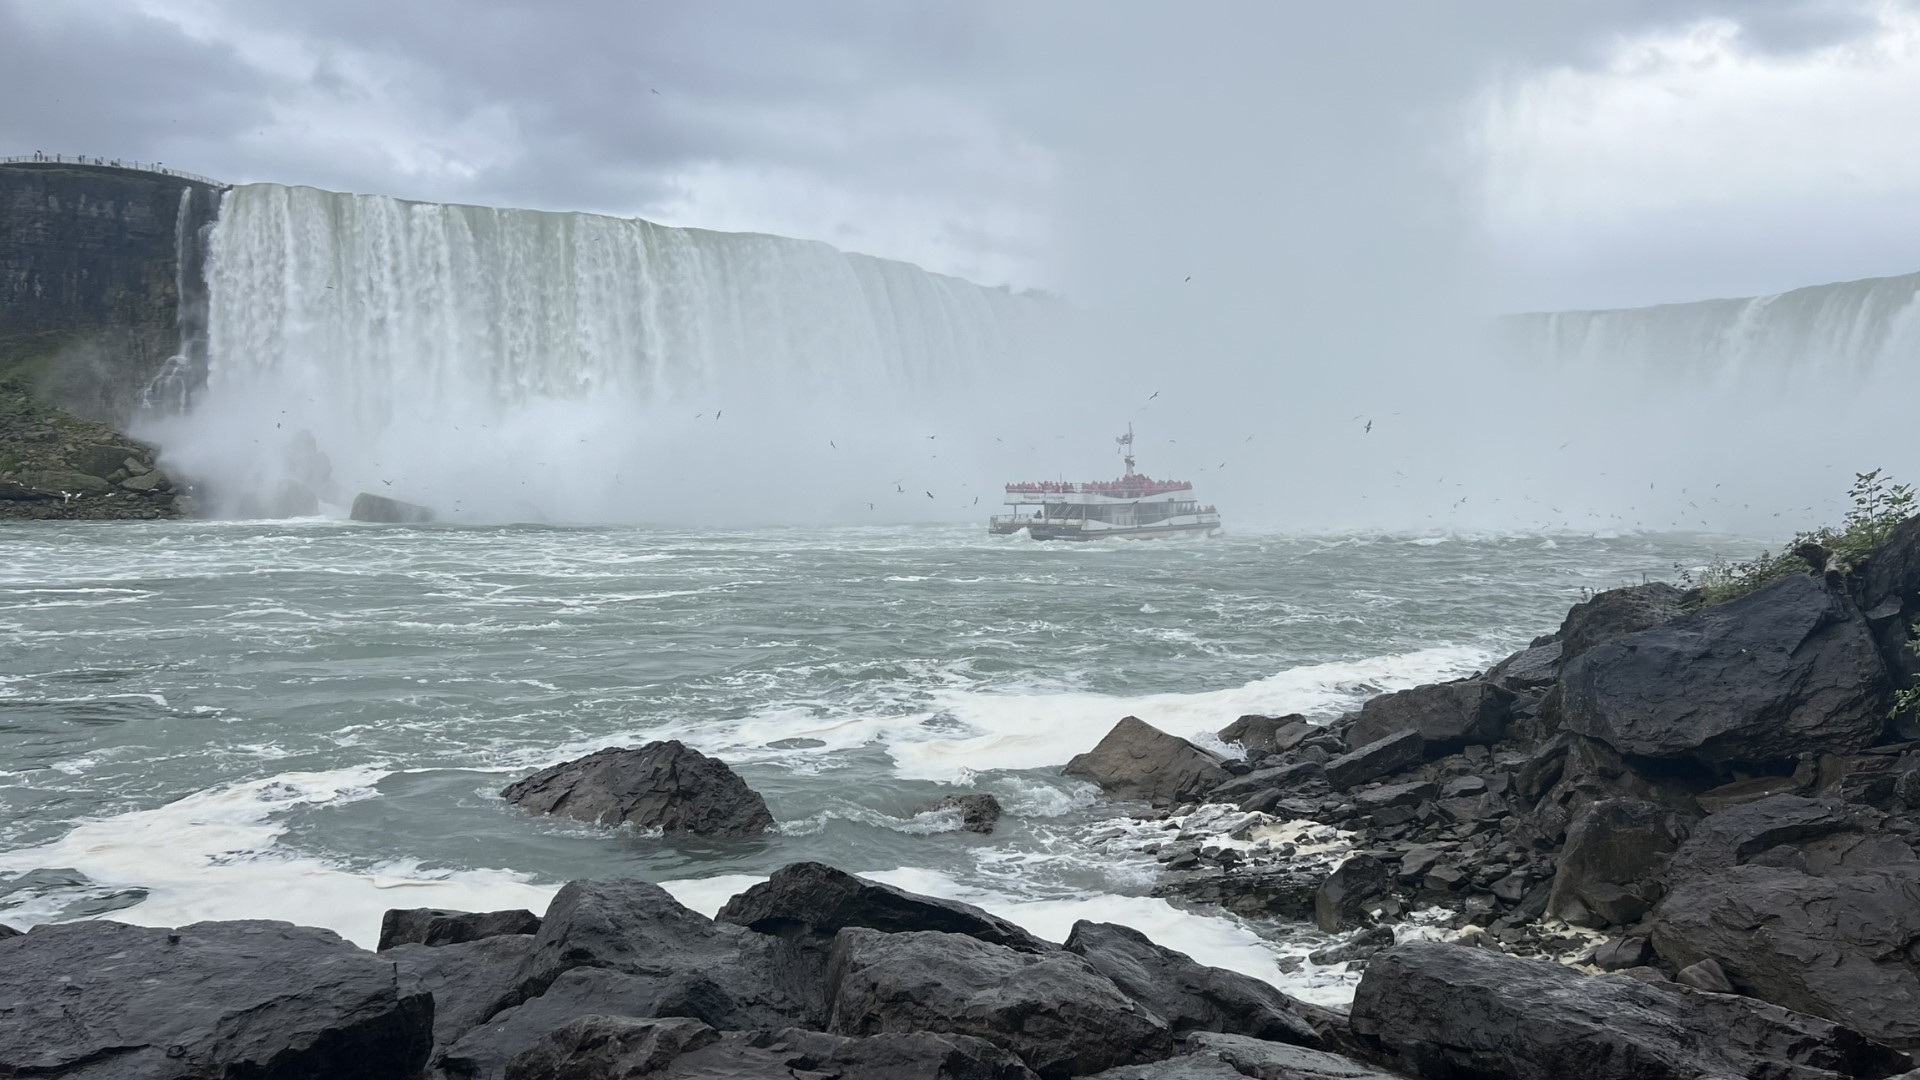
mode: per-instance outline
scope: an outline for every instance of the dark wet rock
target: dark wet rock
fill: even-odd
[[[1661,955],[1681,966],[1715,959],[1733,985],[1758,998],[1843,1023],[1872,1037],[1903,1047],[1920,1047],[1920,974],[1914,958],[1915,942],[1920,941],[1920,866],[1910,864],[1831,877],[1816,876],[1784,867],[1748,864],[1679,879],[1654,916],[1651,936]]]
[[[474,913],[440,909],[390,909],[383,916],[378,946],[381,951],[403,944],[438,946],[468,942],[499,935],[530,935],[538,932],[541,920],[530,911],[520,910]]]
[[[1860,754],[1821,754],[1818,758],[1813,789],[1814,794],[1834,797],[1850,803],[1889,808],[1894,800],[1896,786],[1905,763],[1895,755],[1877,751]]]
[[[355,521],[378,523],[401,523],[405,524],[428,523],[435,520],[434,512],[426,507],[383,496],[363,492],[355,496],[350,509],[350,518]]]
[[[1259,1080],[1394,1080],[1398,1078],[1348,1057],[1322,1051],[1227,1034],[1196,1032],[1182,1039],[1178,1057],[1143,1065],[1125,1066],[1095,1074],[1092,1080],[1243,1080],[1250,1077]]]
[[[1800,782],[1790,776],[1763,776],[1732,782],[1698,794],[1694,799],[1702,811],[1709,814],[1718,814],[1733,808],[1775,795],[1797,793]]]
[[[643,1076],[674,1080],[754,1080],[776,1077],[814,1078],[840,1080],[1030,1080],[1035,1075],[1010,1053],[984,1040],[963,1036],[918,1033],[852,1038],[799,1029],[764,1032],[722,1032],[689,1019],[638,1020],[604,1016],[583,1017],[553,1031],[509,1065],[505,1080],[621,1080]]]
[[[1137,930],[1119,925],[1081,921],[1074,925],[1065,946],[1146,1010],[1168,1022],[1175,1032],[1201,1031],[1233,1033],[1261,1039],[1311,1046],[1319,1045],[1320,1037],[1304,1016],[1313,1009],[1264,982],[1242,974],[1200,964],[1187,955],[1155,944]]]
[[[1260,769],[1229,779],[1206,793],[1205,799],[1210,802],[1244,804],[1260,794],[1263,802],[1270,802],[1287,797],[1327,791],[1326,773],[1320,764],[1306,761]],[[1274,792],[1272,799],[1264,798],[1264,792]],[[1244,805],[1242,809],[1260,809]]]
[[[1591,648],[1566,665],[1563,677],[1563,722],[1568,730],[1603,741],[1621,753],[1646,757],[1689,757],[1711,766],[1768,763],[1806,752],[1849,752],[1870,746],[1882,733],[1891,686],[1864,620],[1817,578],[1797,575],[1744,597]]]
[[[1605,971],[1615,971],[1645,964],[1653,957],[1650,941],[1644,936],[1635,935],[1611,939],[1597,949],[1593,958],[1594,965]]]
[[[665,833],[725,837],[758,836],[775,823],[763,799],[723,763],[675,741],[653,742],[638,748],[612,748],[551,767],[508,786],[501,793],[506,800],[536,813],[560,815],[599,825],[629,824],[641,828],[661,828]]]
[[[1532,646],[1510,656],[1485,673],[1486,680],[1514,691],[1529,691],[1542,689],[1549,686],[1557,679],[1563,650],[1562,644],[1556,640],[1541,645]]]
[[[890,934],[863,928],[841,930],[834,943],[828,977],[829,1008],[826,1029],[838,1034],[866,1036],[890,1032],[936,1032],[983,1037],[1011,1050],[1043,1077],[1066,1077],[1169,1056],[1173,1045],[1167,1023],[1138,1006],[1081,957],[1061,951],[1042,956],[1019,952],[960,935],[925,932]]]
[[[1002,814],[1002,808],[998,800],[991,794],[977,793],[961,795],[950,795],[919,809],[915,814],[929,814],[952,813],[957,814],[962,830],[990,835]]]
[[[1605,591],[1571,608],[1559,631],[1562,672],[1574,660],[1596,645],[1672,621],[1682,615],[1682,591],[1668,584],[1657,582]]]
[[[1558,863],[1547,911],[1571,922],[1588,922],[1581,915],[1588,912],[1609,923],[1621,926],[1638,920],[1661,896],[1660,878],[1684,834],[1670,812],[1655,803],[1613,798],[1588,805],[1572,820]]]
[[[1222,874],[1218,870],[1167,874],[1151,891],[1155,897],[1177,897],[1188,902],[1213,905],[1246,918],[1269,918],[1302,921],[1313,920],[1315,895],[1326,874],[1326,869],[1288,864],[1266,864]]]
[[[1346,747],[1353,750],[1403,731],[1418,731],[1424,740],[1424,752],[1431,757],[1445,756],[1469,744],[1495,743],[1503,736],[1515,694],[1498,684],[1482,679],[1470,679],[1424,686],[1379,696],[1367,701],[1345,735]]]
[[[1383,810],[1400,806],[1416,806],[1425,801],[1435,798],[1439,793],[1439,788],[1430,781],[1412,781],[1401,783],[1387,784],[1351,792],[1352,801],[1360,813],[1376,814]]]
[[[1365,910],[1369,903],[1389,889],[1395,873],[1384,861],[1361,852],[1348,857],[1320,884],[1314,895],[1314,922],[1321,931],[1328,934],[1372,922]]]
[[[0,940],[4,940],[8,938],[20,936],[22,932],[4,924],[0,924]]]
[[[1920,766],[1903,771],[1896,780],[1894,791],[1895,801],[1898,806],[1907,809],[1920,809]]]
[[[1292,750],[1320,729],[1298,713],[1277,717],[1244,714],[1219,732],[1218,736],[1222,741],[1239,745],[1250,753],[1267,754],[1283,753]]]
[[[766,934],[789,936],[812,934],[830,938],[845,927],[864,927],[887,932],[934,931],[964,935],[1025,952],[1051,952],[1058,948],[1008,921],[961,902],[923,896],[846,873],[816,861],[790,864],[775,872],[767,881],[753,886],[729,900],[715,916],[717,922],[735,924]]]
[[[1717,962],[1711,959],[1704,959],[1681,969],[1675,975],[1676,982],[1704,992],[1730,994],[1735,992],[1733,986],[1723,970]]]
[[[605,969],[645,981],[660,1000],[673,1003],[670,1015],[694,1016],[723,1029],[774,1028],[816,1022],[823,1009],[818,979],[820,958],[798,944],[729,923],[716,922],[684,907],[656,885],[638,880],[574,881],[563,887],[550,905],[521,973],[521,995],[529,997],[546,992],[566,971],[584,967]]]
[[[1146,801],[1161,807],[1196,801],[1228,779],[1219,756],[1130,716],[1121,720],[1091,751],[1073,757],[1065,768],[1065,774],[1095,783],[1114,799]]]
[[[382,958],[413,974],[433,997],[433,1056],[434,1060],[515,997],[521,968],[533,942],[531,935],[506,935],[447,945],[400,944],[382,953]]]
[[[1424,757],[1424,738],[1416,731],[1403,731],[1368,743],[1328,761],[1324,767],[1329,784],[1336,790],[1344,790],[1394,773],[1420,763]]]
[[[541,1044],[549,1033],[585,1016],[645,1018],[692,1016],[703,1025],[743,1018],[730,1001],[706,997],[689,981],[677,981],[666,975],[642,976],[598,968],[576,968],[559,975],[543,993],[492,1015],[483,1023],[468,1030],[435,1059],[443,1075],[464,1080],[502,1080],[511,1062]]]
[[[1308,958],[1315,964],[1328,965],[1366,959],[1395,944],[1396,936],[1391,926],[1377,926],[1354,934],[1347,942],[1311,953]]]
[[[411,1080],[425,1066],[432,1041],[433,999],[414,976],[324,930],[264,921],[199,923],[173,930],[100,922],[47,925],[0,943],[0,1075],[101,1078],[278,1077],[286,1078],[347,1076]]]
[[[1773,1080],[1833,1080],[1888,1077],[1906,1067],[1903,1056],[1835,1023],[1743,997],[1702,994],[1616,977],[1590,976],[1553,962],[1512,958],[1483,949],[1423,942],[1403,944],[1373,957],[1357,989],[1352,1017],[1355,1033],[1372,1040],[1400,1066],[1415,1075],[1496,1080],[1687,1080],[1740,1077]]]
[[[1557,784],[1563,774],[1566,756],[1578,737],[1564,732],[1556,735],[1530,752],[1515,774],[1513,782],[1516,792],[1523,798],[1530,801],[1536,800]]]
[[[1677,880],[1700,876],[1744,864],[1765,852],[1783,845],[1799,845],[1840,834],[1862,835],[1872,827],[1857,811],[1835,799],[1813,799],[1790,795],[1775,795],[1714,814],[1697,823],[1672,859],[1668,877]]]
[[[1631,978],[1644,983],[1653,984],[1671,984],[1673,980],[1657,968],[1649,966],[1642,966],[1619,970],[1613,974],[1623,977]]]

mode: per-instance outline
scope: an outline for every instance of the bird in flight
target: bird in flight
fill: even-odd
[[[930,491],[926,491],[925,494],[927,498],[932,499],[934,498]]]
[[[837,445],[834,441],[830,440],[830,448],[837,449]]]
[[[1370,433],[1373,422],[1369,419],[1365,425],[1363,429],[1365,433]]]
[[[390,487],[392,485],[392,481],[383,479],[382,482],[385,485]]]
[[[715,417],[716,421],[720,419],[722,414],[723,410],[716,410]]]
[[[1191,275],[1187,275],[1183,280],[1183,282],[1191,282]]]

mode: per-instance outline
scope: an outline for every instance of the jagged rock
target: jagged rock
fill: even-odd
[[[1336,790],[1344,790],[1365,782],[1392,774],[1421,762],[1424,756],[1424,739],[1419,732],[1409,730],[1387,736],[1329,760],[1324,767],[1329,784]]]
[[[1366,959],[1395,944],[1395,933],[1391,926],[1377,926],[1357,933],[1342,944],[1313,952],[1308,956],[1312,962],[1323,966]]]
[[[521,970],[532,943],[531,935],[504,935],[447,945],[400,944],[382,953],[382,958],[413,974],[434,999],[432,1060],[439,1057],[473,1029],[485,1022],[503,1005],[514,1000]]]
[[[1192,903],[1213,905],[1246,918],[1268,918],[1305,921],[1313,919],[1315,894],[1327,871],[1303,866],[1282,864],[1275,866],[1260,866],[1227,874],[1211,871],[1169,874],[1153,887],[1152,894],[1157,897],[1177,897]]]
[[[1099,1073],[1089,1080],[1243,1080],[1250,1077],[1260,1080],[1399,1080],[1351,1058],[1319,1050],[1270,1042],[1238,1035],[1196,1032],[1181,1040],[1181,1056],[1144,1065],[1126,1066]]]
[[[1775,795],[1717,813],[1695,824],[1690,835],[1673,856],[1667,876],[1673,881],[1706,875],[1746,863],[1762,853],[1783,845],[1798,845],[1839,834],[1863,835],[1869,827],[1854,809],[1834,799],[1812,799],[1789,795]]]
[[[611,748],[543,770],[502,789],[504,799],[536,813],[560,815],[600,825],[630,824],[642,828],[661,828],[665,833],[747,838],[763,832],[775,823],[763,799],[723,763],[675,741],[652,742],[638,748]]]
[[[1263,793],[1273,792],[1273,800],[1326,789],[1325,771],[1321,765],[1306,761],[1260,769],[1227,780],[1205,794],[1206,801],[1239,804],[1261,794],[1263,802],[1270,801]]]
[[[20,936],[22,932],[4,924],[0,924],[0,940],[4,940],[8,938]]]
[[[1884,1078],[1906,1067],[1904,1056],[1839,1025],[1744,997],[1702,994],[1620,978],[1585,975],[1557,963],[1514,958],[1471,947],[1415,941],[1385,951],[1372,959],[1356,991],[1351,1022],[1356,1033],[1375,1042],[1398,1066],[1418,1076],[1527,1080],[1684,1080],[1709,1077],[1820,1080]]]
[[[584,1016],[643,1018],[692,1015],[698,1022],[730,1026],[728,1020],[745,1021],[747,1026],[758,1026],[765,1018],[741,1013],[722,995],[713,1000],[690,981],[672,981],[670,972],[639,975],[597,968],[574,968],[559,975],[543,993],[492,1014],[485,1022],[466,1031],[435,1059],[443,1074],[465,1080],[502,1080],[511,1062],[541,1044],[546,1035]]]
[[[1545,644],[1533,646],[1509,656],[1487,672],[1485,677],[1488,681],[1515,691],[1528,691],[1542,689],[1549,686],[1557,679],[1563,650],[1561,642],[1554,640]]]
[[[1709,814],[1715,814],[1774,795],[1795,793],[1800,783],[1791,776],[1764,776],[1729,783],[1698,794],[1695,799],[1702,811]]]
[[[430,508],[383,496],[363,492],[356,496],[350,508],[350,518],[355,521],[378,523],[400,523],[405,524],[428,523],[435,520],[435,514]]]
[[[1577,736],[1562,731],[1536,748],[1527,757],[1514,776],[1514,788],[1520,796],[1529,801],[1536,801],[1561,779],[1569,750],[1578,740]]]
[[[1042,956],[1019,952],[961,935],[926,932],[890,934],[863,928],[847,928],[835,938],[828,975],[829,1010],[825,1029],[845,1036],[924,1031],[983,1037],[1013,1051],[1042,1077],[1067,1077],[1169,1056],[1173,1045],[1167,1024],[1131,1001],[1081,957],[1060,951]]]
[[[1073,757],[1064,769],[1067,775],[1091,781],[1115,799],[1147,801],[1160,808],[1196,800],[1228,779],[1219,756],[1130,716],[1122,719],[1091,751]]]
[[[660,1000],[682,1002],[671,1015],[689,1015],[726,1029],[775,1028],[817,1021],[823,1009],[818,982],[818,957],[793,942],[728,923],[716,922],[682,906],[656,884],[625,880],[575,881],[563,887],[551,903],[521,972],[522,996],[542,995],[564,972],[581,967],[601,968],[646,980]]]
[[[1175,1032],[1201,1031],[1233,1033],[1261,1039],[1311,1046],[1321,1044],[1315,1028],[1304,1018],[1313,1008],[1252,977],[1200,964],[1187,955],[1155,944],[1138,931],[1125,926],[1084,921],[1075,922],[1064,948],[1080,956],[1141,1007],[1168,1022]]]
[[[1910,768],[1900,774],[1895,783],[1895,800],[1899,806],[1909,809],[1920,809],[1920,768]]]
[[[1372,814],[1397,806],[1417,805],[1439,795],[1439,788],[1430,781],[1412,781],[1403,783],[1389,784],[1353,792],[1352,797],[1355,806],[1361,813]]]
[[[1821,754],[1818,759],[1813,790],[1815,794],[1834,797],[1850,803],[1886,807],[1891,805],[1903,762],[1898,756],[1876,752],[1862,754]]]
[[[51,468],[21,471],[16,480],[24,487],[43,494],[56,496],[103,495],[111,491],[113,486],[103,478],[69,469]]]
[[[1012,1054],[984,1040],[972,1037],[919,1033],[852,1038],[793,1028],[768,1032],[722,1032],[690,1019],[636,1020],[602,1015],[579,1018],[552,1032],[512,1062],[506,1070],[506,1080],[622,1080],[642,1076],[673,1080],[754,1080],[775,1077],[815,1078],[841,1080],[1032,1080],[1034,1074]]]
[[[1594,965],[1605,971],[1614,971],[1643,965],[1651,958],[1652,950],[1647,937],[1635,935],[1608,940],[1596,951],[1593,958]]]
[[[888,932],[928,931],[961,934],[1024,952],[1039,953],[1055,951],[1059,947],[1034,936],[1013,923],[968,904],[911,893],[886,884],[861,878],[814,861],[786,865],[768,879],[731,898],[715,916],[717,922],[739,925],[764,934],[791,936],[813,934],[830,938],[844,927],[857,926]]]
[[[1319,729],[1298,713],[1277,717],[1244,714],[1217,734],[1222,741],[1240,745],[1251,754],[1275,754],[1292,750]]]
[[[1571,608],[1563,622],[1558,635],[1562,650],[1560,665],[1563,673],[1573,661],[1594,646],[1669,622],[1683,614],[1680,590],[1667,583],[1655,582],[1605,591]]]
[[[1418,731],[1425,741],[1426,755],[1438,758],[1468,745],[1497,743],[1504,733],[1514,695],[1512,691],[1485,679],[1467,679],[1448,683],[1427,685],[1375,697],[1367,702],[1345,734],[1345,746],[1353,750],[1403,731]]]
[[[936,802],[920,808],[916,813],[938,813],[951,811],[957,814],[963,830],[989,835],[1002,815],[1002,806],[992,794],[979,794],[949,795]]]
[[[1690,757],[1712,766],[1769,763],[1809,751],[1844,752],[1865,748],[1881,735],[1891,686],[1864,619],[1816,578],[1796,575],[1749,595],[1588,649],[1564,667],[1563,722],[1568,730],[1600,740],[1622,753],[1650,757]]]
[[[1635,921],[1661,897],[1660,878],[1682,836],[1670,813],[1659,805],[1636,800],[1614,799],[1589,804],[1573,819],[1559,857],[1548,907],[1549,913],[1577,922],[1583,909],[1613,924],[1624,925]]]
[[[389,909],[383,917],[377,948],[382,951],[397,945],[414,944],[437,946],[468,942],[499,935],[530,935],[538,932],[541,920],[530,911],[520,910],[474,913],[440,909]]]
[[[98,921],[45,925],[0,944],[0,1075],[89,1077],[358,1077],[412,1080],[426,1064],[432,1038],[433,999],[416,978],[326,930],[277,922],[244,921],[195,924],[172,930]]]
[[[1730,994],[1735,992],[1731,983],[1718,963],[1711,959],[1704,959],[1679,970],[1674,977],[1676,982],[1704,992]]]
[[[1314,922],[1321,932],[1329,934],[1370,922],[1365,910],[1368,903],[1385,892],[1392,884],[1394,873],[1384,862],[1370,855],[1362,853],[1349,856],[1320,884],[1314,895]]]
[[[1920,975],[1913,957],[1914,943],[1920,940],[1920,866],[1911,864],[1825,878],[1778,866],[1743,865],[1679,879],[1653,916],[1652,939],[1662,955],[1680,966],[1715,959],[1735,986],[1759,998],[1843,1023],[1872,1037],[1906,1048],[1920,1047]]]

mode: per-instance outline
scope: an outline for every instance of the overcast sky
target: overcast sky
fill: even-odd
[[[1410,289],[1423,278],[1476,281],[1479,301],[1500,308],[1622,305],[1746,293],[1920,269],[1920,10],[1909,2],[1640,0],[1376,5],[1239,4],[782,2],[634,3],[623,0],[336,0],[296,3],[253,0],[0,0],[0,153],[53,151],[151,159],[233,181],[274,181],[431,199],[608,212],[680,224],[805,236],[985,281],[1124,295],[1146,277],[1247,275],[1249,250],[1259,250],[1263,286],[1312,289],[1316,274],[1381,274]]]

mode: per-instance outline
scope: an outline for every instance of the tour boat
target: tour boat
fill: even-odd
[[[990,517],[989,535],[1010,535],[1025,530],[1032,539],[1082,541],[1109,538],[1145,539],[1178,536],[1214,536],[1221,531],[1221,519],[1215,507],[1198,502],[1189,481],[1156,480],[1135,471],[1133,435],[1130,425],[1126,434],[1115,439],[1123,454],[1125,474],[1117,480],[1081,483],[1059,482],[1026,482],[1005,484],[1005,502],[1014,512]]]

